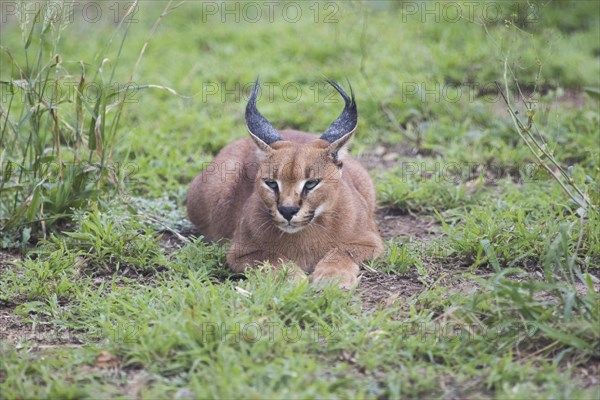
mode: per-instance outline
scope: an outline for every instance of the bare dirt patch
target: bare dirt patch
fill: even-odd
[[[8,342],[13,344],[19,341],[22,336],[24,332],[24,324],[21,323],[18,317],[14,314],[14,310],[10,308],[5,307],[0,304],[0,343],[4,342]]]
[[[161,233],[160,242],[162,247],[167,254],[169,254],[179,249],[192,241],[191,240],[195,237],[199,237],[203,234],[195,228],[190,226],[177,231],[171,230],[166,230]]]
[[[0,250],[0,275],[7,270],[12,267],[14,263],[22,259],[22,257],[19,253],[15,251],[11,252],[4,250]]]
[[[381,235],[384,240],[392,239],[397,237],[408,238],[423,240],[430,240],[439,234],[439,230],[440,226],[435,219],[429,216],[425,216],[412,214],[402,214],[393,209],[387,208],[383,208],[377,211],[376,216]]]
[[[600,396],[600,359],[591,359],[585,364],[579,367],[574,369],[573,378],[578,381],[582,383],[582,388],[587,389],[593,387],[595,387]]]
[[[415,275],[394,275],[378,272],[364,271],[360,277],[360,283],[357,292],[360,293],[363,309],[367,311],[381,309],[393,306],[398,302],[406,299],[421,292],[424,288],[423,282],[419,281]]]

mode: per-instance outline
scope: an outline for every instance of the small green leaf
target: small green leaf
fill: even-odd
[[[559,331],[558,329],[548,326],[544,324],[538,324],[538,326],[547,336],[564,344],[575,348],[583,350],[584,349],[591,350],[592,348],[591,344],[580,338],[574,335]]]
[[[491,243],[488,239],[484,239],[480,241],[481,246],[482,246],[489,261],[496,271],[500,271],[500,265],[495,251]]]
[[[33,33],[36,22],[39,20],[40,13],[42,10],[41,6],[40,8],[37,12],[33,20],[32,24],[31,29],[28,36],[24,48],[25,46],[25,50],[27,50],[31,43]]]

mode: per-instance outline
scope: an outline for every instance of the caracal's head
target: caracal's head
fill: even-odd
[[[320,138],[304,143],[285,141],[256,108],[256,99],[259,85],[257,79],[246,109],[246,123],[251,136],[256,144],[260,166],[255,182],[256,188],[274,224],[285,233],[292,234],[309,227],[322,214],[330,210],[337,197],[341,181],[342,171],[341,150],[351,137],[357,126],[357,110],[352,89],[350,88],[351,96],[347,95],[338,83],[331,81],[327,81],[341,94],[345,102],[344,110]]]

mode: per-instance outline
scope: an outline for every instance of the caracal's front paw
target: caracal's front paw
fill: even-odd
[[[349,290],[356,286],[358,279],[357,273],[353,271],[336,269],[332,268],[328,269],[323,268],[321,269],[316,269],[311,276],[310,281],[317,284],[322,283],[333,282],[338,284],[340,288],[344,289]]]

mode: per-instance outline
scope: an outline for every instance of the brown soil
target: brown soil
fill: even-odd
[[[20,254],[18,252],[12,251],[0,250],[0,275],[4,272],[10,268],[11,268],[14,263],[22,258]]]
[[[439,235],[440,227],[436,220],[433,217],[410,214],[403,214],[388,208],[383,208],[378,211],[376,215],[381,235],[384,240],[392,239],[397,237],[409,239],[430,240]]]
[[[362,306],[363,310],[368,311],[377,310],[393,306],[409,298],[422,292],[426,286],[413,275],[393,275],[379,272],[365,271],[360,275],[360,282],[357,290],[361,297]]]

